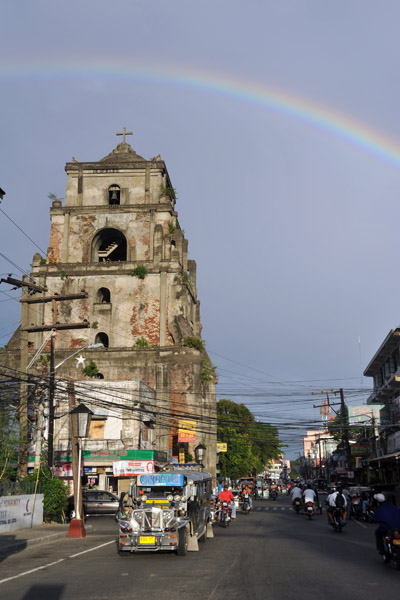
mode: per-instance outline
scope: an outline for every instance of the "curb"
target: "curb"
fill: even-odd
[[[12,554],[25,549],[31,546],[34,546],[51,541],[56,538],[67,537],[68,529],[63,529],[65,530],[57,532],[50,534],[44,535],[30,539],[24,540],[18,540],[6,545],[0,546],[0,555],[5,554]],[[94,526],[90,525],[85,527],[85,531],[92,531]]]

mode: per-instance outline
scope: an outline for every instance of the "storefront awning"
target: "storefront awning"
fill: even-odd
[[[400,459],[400,451],[393,453],[384,455],[376,458],[370,459],[369,462],[383,461],[385,460],[396,459]]]

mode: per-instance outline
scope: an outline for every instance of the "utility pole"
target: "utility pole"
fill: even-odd
[[[23,374],[21,379],[20,388],[19,417],[19,446],[18,473],[20,478],[26,477],[27,473],[28,432],[28,406],[29,384],[29,375],[27,374],[28,356],[28,337],[27,328],[29,321],[29,293],[42,292],[47,289],[28,281],[28,275],[23,275],[22,280],[15,279],[9,276],[5,279],[1,277],[0,282],[6,283],[15,287],[22,289],[22,298],[20,340],[21,340],[20,361],[20,370]]]
[[[83,511],[82,495],[81,493],[77,499],[77,490],[82,488],[78,485],[78,481],[81,476],[79,460],[79,439],[75,436],[73,436],[72,415],[70,414],[69,418],[70,434],[71,440],[72,462],[74,492],[75,512],[75,517],[76,519],[78,514],[82,519]],[[75,389],[74,382],[72,380],[68,382],[67,391],[68,389],[69,413],[76,407]],[[76,505],[78,501],[79,505]]]
[[[342,388],[340,388],[339,393],[340,393],[341,407],[341,411],[343,427],[342,432],[342,439],[344,443],[345,448],[346,458],[347,471],[352,471],[352,458],[350,445],[349,440],[349,426],[348,409],[345,403],[344,398],[344,393]]]
[[[28,334],[22,328],[27,326],[28,322],[28,304],[23,303],[21,313],[21,342],[20,365],[20,369],[23,373],[21,378],[20,389],[19,416],[19,449],[18,472],[20,478],[26,477],[27,473],[28,430],[28,392],[29,388],[26,374],[28,361]],[[25,285],[21,285],[22,289],[22,297],[27,296],[27,289]],[[24,274],[22,284],[27,283],[28,277]]]
[[[51,470],[54,465],[54,406],[55,384],[55,332],[52,332],[50,340],[50,356],[49,391],[49,413],[48,436],[48,466]]]
[[[88,298],[88,292],[80,292],[75,294],[61,295],[55,295],[38,298],[26,297],[24,294],[20,301],[22,304],[22,313],[24,310],[24,305],[28,306],[35,303],[46,303],[51,302],[52,306],[52,324],[37,326],[26,326],[26,322],[21,326],[21,330],[24,334],[36,332],[41,332],[54,330],[50,338],[50,362],[49,385],[49,414],[48,437],[48,466],[52,472],[54,464],[54,407],[55,385],[55,340],[56,330],[64,330],[90,328],[90,323],[86,320],[79,323],[61,324],[57,322],[57,302],[77,299]]]

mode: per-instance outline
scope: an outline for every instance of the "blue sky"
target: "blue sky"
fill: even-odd
[[[194,2],[190,0],[116,1],[71,1],[65,5],[48,0],[3,2],[0,62],[2,155],[0,165],[0,185],[7,193],[0,207],[45,251],[49,240],[48,192],[64,197],[66,181],[64,166],[74,155],[78,160],[97,160],[110,152],[118,142],[115,133],[125,126],[134,133],[129,143],[146,159],[161,153],[177,191],[179,218],[189,240],[189,256],[197,261],[203,332],[211,358],[218,367],[221,396],[245,402],[259,418],[281,425],[292,455],[299,450],[299,430],[285,427],[312,424],[320,417],[312,391],[344,387],[353,404],[368,398],[370,383],[360,375],[389,330],[399,324],[398,241],[400,174],[400,122],[398,115],[400,84],[398,73],[400,4],[386,0],[384,9],[374,1],[264,0]],[[374,132],[383,145],[385,138],[397,160],[390,161],[327,128],[251,100],[254,89],[265,94],[272,90],[298,105],[301,99],[312,109],[344,117],[346,122]],[[0,212],[0,273],[23,274],[6,259],[27,270],[37,249]],[[19,318],[20,304],[1,293],[0,344],[4,344]],[[244,93],[221,93],[221,84],[233,81]],[[18,299],[19,295],[1,283],[0,290]],[[191,85],[192,77],[203,85]]]

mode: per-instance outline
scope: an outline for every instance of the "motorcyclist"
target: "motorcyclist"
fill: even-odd
[[[297,498],[298,499],[302,502],[302,490],[296,485],[298,484],[294,484],[294,486],[291,490],[290,495],[291,495],[292,505],[294,505]]]
[[[346,520],[346,514],[347,506],[346,499],[342,492],[342,488],[341,484],[337,484],[336,491],[334,491],[328,496],[327,501],[328,505],[327,512],[329,520],[329,524],[334,525],[333,514],[334,510],[339,507],[339,504],[342,503],[341,511],[341,515],[342,523],[344,524]],[[343,497],[340,503],[337,496]]]
[[[229,507],[231,516],[231,520],[234,521],[236,518],[236,506],[234,500],[234,496],[232,492],[228,489],[229,487],[227,481],[226,483],[225,481],[223,490],[220,493],[218,497],[218,502],[220,503],[225,501],[228,502]]]
[[[374,500],[378,501],[378,506],[372,518],[372,522],[379,523],[379,527],[375,530],[376,542],[376,546],[379,553],[384,554],[384,545],[383,540],[388,531],[394,529],[400,529],[400,509],[385,499],[387,498],[382,493],[374,494]]]
[[[242,488],[239,494],[241,500],[243,501],[244,495],[247,494],[248,494],[249,504],[252,509],[253,504],[252,499],[251,490],[247,482],[245,482],[242,486]]]
[[[304,505],[305,505],[309,502],[310,502],[315,506],[316,502],[318,506],[318,496],[313,487],[311,483],[307,483],[307,484],[303,493],[303,497]]]

